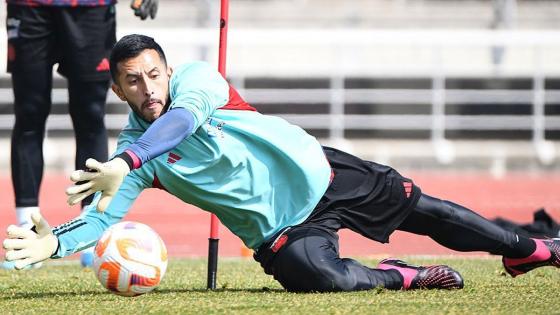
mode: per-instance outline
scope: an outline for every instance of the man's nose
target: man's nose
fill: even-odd
[[[144,91],[146,96],[150,96],[154,94],[154,87],[155,87],[153,83],[148,79],[149,80],[144,80],[145,84]]]

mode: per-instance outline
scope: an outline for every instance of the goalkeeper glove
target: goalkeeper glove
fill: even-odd
[[[132,0],[131,4],[131,8],[133,9],[135,16],[137,16],[141,18],[141,20],[145,20],[148,16],[148,15],[153,19],[155,18],[158,8],[158,0]]]
[[[35,227],[35,231],[13,225],[8,226],[7,231],[7,237],[3,242],[3,246],[6,250],[5,257],[6,261],[13,261],[16,269],[20,270],[29,265],[48,259],[54,254],[58,247],[58,239],[53,233],[47,221],[42,217],[40,213],[34,213],[30,216]]]
[[[117,157],[105,163],[101,163],[94,159],[87,159],[86,166],[89,171],[77,170],[72,173],[70,179],[77,184],[67,188],[66,193],[68,196],[68,204],[72,205],[76,204],[88,196],[98,191],[102,192],[101,197],[97,205],[97,210],[101,212],[105,211],[111,200],[118,190],[126,175],[130,172],[130,168],[126,161]]]

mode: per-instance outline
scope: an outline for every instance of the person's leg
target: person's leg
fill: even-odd
[[[107,133],[104,122],[105,108],[107,94],[109,86],[109,81],[83,81],[68,79],[69,99],[69,110],[72,120],[74,128],[76,140],[75,169],[85,169],[85,162],[89,157],[103,162],[107,160],[108,154]],[[94,195],[92,195],[82,201],[82,207],[90,204]]]
[[[42,148],[46,121],[51,105],[52,71],[53,60],[51,18],[50,11],[46,8],[20,6],[8,4],[7,9],[8,54],[7,69],[11,74],[14,97],[14,108],[15,120],[11,140],[11,168],[12,180],[15,196],[17,225],[32,228],[31,213],[39,211],[39,191],[42,179],[44,162]],[[13,262],[4,261],[0,266],[4,269],[14,269]],[[39,268],[43,263],[32,264],[32,268]]]
[[[34,8],[23,6],[17,6],[7,4],[8,56],[8,71],[12,76],[12,84],[14,96],[14,105],[15,121],[11,139],[11,162],[12,180],[15,196],[17,223],[22,226],[31,226],[30,215],[33,211],[38,211],[38,196],[43,173],[43,152],[42,148],[46,121],[51,105],[52,71],[52,35],[50,10],[43,8]]]
[[[413,210],[397,229],[431,237],[440,244],[448,248],[459,251],[485,251],[493,254],[523,257],[529,255],[534,249],[534,242],[522,238],[518,240],[517,235],[509,231],[503,229],[469,209],[446,200],[442,200],[423,194]]]
[[[402,289],[431,288],[461,288],[463,283],[459,274],[447,266],[439,266],[435,269],[408,265],[401,261],[388,261],[377,269],[369,268],[352,259],[339,257],[337,234],[320,229],[304,227],[298,227],[284,235],[284,240],[278,238],[276,242],[264,249],[259,249],[257,256],[262,255],[261,250],[271,250],[276,252],[268,264],[264,262],[263,267],[287,290],[293,292],[321,292],[366,290],[378,287],[395,290]],[[436,279],[436,281],[430,281],[426,279]],[[285,244],[278,242],[285,241]]]
[[[72,79],[68,79],[69,101],[69,112],[72,119],[75,135],[76,144],[75,169],[85,169],[85,162],[89,157],[103,162],[107,160],[108,154],[107,132],[105,126],[104,121],[106,98],[109,85],[109,81],[83,81]],[[89,267],[93,265],[93,257],[94,259],[93,247],[83,250],[80,254],[80,262],[83,267]],[[82,210],[91,203],[94,195],[90,195],[81,202]]]
[[[437,242],[445,247],[459,251],[482,251],[504,256],[504,264],[508,272],[514,276],[543,265],[549,265],[560,266],[560,242],[552,240],[548,241],[530,239],[506,230],[472,211],[464,207],[449,201],[439,199],[423,194],[411,213],[397,229],[417,234],[429,236]]]
[[[446,266],[431,269],[408,265],[396,260],[387,260],[377,269],[369,268],[352,259],[339,257],[337,231],[343,228],[347,228],[368,238],[382,242],[386,240],[390,234],[407,216],[410,208],[419,197],[420,190],[408,180],[389,167],[362,160],[345,152],[330,148],[324,147],[325,154],[333,170],[332,182],[322,198],[305,222],[287,232],[287,241],[276,254],[269,254],[275,248],[274,244],[264,244],[265,250],[259,249],[256,258],[268,274],[272,274],[288,291],[346,291],[370,289],[377,286],[393,289],[440,288],[462,288],[462,279],[457,272]],[[266,261],[273,261],[273,267]],[[427,281],[431,277],[436,281]],[[274,255],[274,259],[266,258]]]
[[[99,161],[106,161],[108,154],[107,134],[104,123],[105,105],[110,79],[108,58],[112,47],[116,41],[115,5],[108,6],[86,7],[60,7],[57,12],[58,29],[57,45],[60,49],[61,61],[57,71],[68,79],[69,99],[69,110],[73,122],[76,139],[76,152],[75,165],[76,169],[85,169],[85,161],[89,158],[93,158]],[[80,258],[83,266],[91,266],[93,258],[93,248],[81,252]],[[82,201],[82,209],[91,203],[93,195]]]
[[[301,229],[292,233],[287,233],[288,239],[295,238],[295,240],[287,242],[278,252],[272,262],[272,270],[274,278],[288,291],[299,292],[312,292],[347,291],[364,290],[379,287],[384,287],[388,289],[402,289],[403,280],[399,273],[393,270],[378,270],[369,268],[352,259],[339,257],[338,246],[338,240],[335,234],[315,229]]]
[[[115,8],[112,4],[108,6],[88,7],[62,7],[57,10],[57,45],[61,54],[61,61],[57,71],[68,79],[69,101],[69,110],[73,123],[76,139],[76,156],[75,165],[76,169],[84,169],[87,158],[93,158],[99,161],[106,161],[108,155],[107,132],[105,128],[104,121],[106,99],[110,81],[109,65],[108,60],[111,49],[116,40]],[[82,207],[92,202],[93,195],[82,201]]]
[[[37,207],[39,190],[42,178],[44,164],[42,148],[46,122],[51,106],[51,71],[50,67],[38,66],[31,69],[12,73],[12,80],[15,104],[14,103],[15,121],[11,141],[11,159],[12,181],[15,193],[16,207]]]

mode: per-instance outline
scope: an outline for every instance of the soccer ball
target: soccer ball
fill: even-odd
[[[97,278],[104,287],[113,293],[123,296],[136,296],[149,292],[158,286],[165,273],[168,261],[167,252],[165,245],[157,233],[145,224],[134,222],[122,222],[112,226],[104,232],[94,248],[93,269]]]

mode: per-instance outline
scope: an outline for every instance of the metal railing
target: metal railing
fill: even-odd
[[[450,130],[522,130],[531,132],[533,145],[541,162],[548,164],[555,159],[554,147],[545,138],[545,131],[560,130],[560,115],[545,115],[545,106],[560,104],[560,90],[545,89],[546,78],[560,78],[560,32],[552,31],[378,31],[356,30],[232,30],[230,36],[230,57],[228,67],[233,75],[232,80],[247,101],[264,106],[268,104],[328,104],[328,111],[318,110],[308,114],[292,112],[293,106],[286,106],[279,116],[308,129],[326,129],[331,139],[345,138],[345,130],[428,130],[439,161],[445,163],[453,160],[453,147],[444,135]],[[161,29],[147,32],[157,39],[168,52],[169,63],[173,65],[187,60],[204,59],[214,62],[213,55],[217,56],[214,30],[196,29],[189,30]],[[460,78],[529,78],[532,82],[530,89],[452,89],[445,86],[447,77]],[[346,78],[371,76],[378,78],[426,78],[431,81],[430,87],[421,89],[354,88],[345,86]],[[324,88],[304,89],[256,88],[246,87],[247,80],[256,77],[311,78],[327,78],[328,84]],[[492,106],[530,104],[532,113],[521,115],[485,115],[447,114],[447,106],[455,104],[469,105],[488,104]],[[349,103],[430,105],[430,112],[423,114],[351,114],[345,109]],[[47,129],[71,130],[72,126],[68,115],[56,114],[49,117]],[[105,123],[109,129],[119,130],[126,122],[126,114],[107,114]],[[67,102],[66,89],[54,89],[52,98],[54,104],[63,104]],[[0,114],[0,130],[9,130],[13,124],[13,114]],[[10,88],[2,88],[0,92],[0,103],[9,104],[14,101]],[[121,102],[111,92],[108,102],[111,107]],[[501,57],[496,59],[493,53],[499,47]],[[263,55],[267,55],[266,63],[262,62]],[[133,32],[122,29],[121,34]],[[297,56],[293,55],[293,50],[297,50]]]

